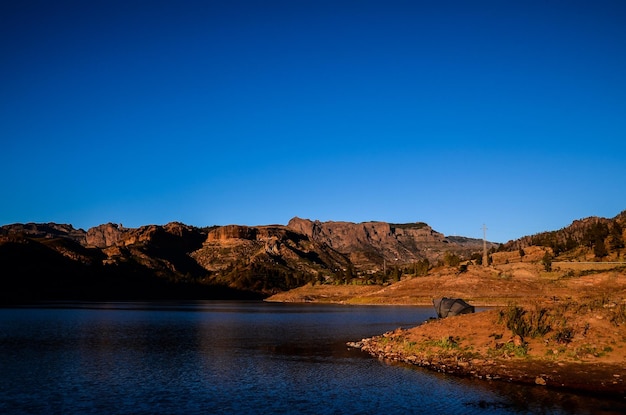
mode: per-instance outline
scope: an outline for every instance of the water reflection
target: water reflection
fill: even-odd
[[[610,413],[623,413],[626,409],[622,402],[612,402],[537,388],[451,377],[404,365],[388,364],[346,347],[345,342],[371,336],[396,328],[416,325],[434,314],[431,308],[399,307],[361,307],[210,302],[206,303],[108,303],[50,304],[44,307],[0,310],[0,413],[121,413],[307,413],[318,414],[455,412],[467,414],[490,413],[594,413],[606,409]]]

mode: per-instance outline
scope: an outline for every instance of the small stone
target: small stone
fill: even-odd
[[[546,381],[545,379],[541,377],[537,377],[535,380],[535,384],[540,385],[546,385]]]

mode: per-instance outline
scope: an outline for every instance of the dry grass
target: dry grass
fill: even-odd
[[[387,304],[432,305],[432,298],[445,297],[460,297],[476,306],[502,306],[512,303],[523,305],[541,301],[576,299],[591,295],[602,295],[622,290],[626,291],[626,272],[621,270],[581,273],[570,271],[558,271],[546,272],[541,264],[517,262],[485,268],[473,265],[469,266],[466,272],[460,273],[456,267],[443,267],[432,269],[427,276],[408,278],[396,283],[384,286],[376,285],[309,285],[270,297],[270,301],[336,302],[356,304]]]

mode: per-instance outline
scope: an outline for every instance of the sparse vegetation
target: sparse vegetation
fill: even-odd
[[[424,258],[414,263],[414,274],[416,277],[419,276],[423,276],[427,275],[430,268],[430,264],[428,260],[429,259]]]
[[[459,347],[458,338],[455,338],[451,336],[447,336],[440,339],[429,342],[429,345],[437,347],[446,350],[458,349]]]
[[[453,267],[457,267],[460,263],[461,260],[460,260],[459,256],[449,251],[445,251],[443,258],[443,264],[447,266]]]
[[[611,319],[611,322],[616,326],[623,325],[621,324],[626,324],[626,303],[622,302],[614,307],[613,312]]]
[[[547,309],[537,306],[530,310],[525,309],[516,305],[511,305],[500,312],[500,321],[504,323],[507,328],[511,330],[514,334],[519,336],[523,339],[527,337],[533,338],[543,336],[552,330],[550,323],[550,316]]]
[[[501,347],[493,348],[488,350],[488,357],[518,357],[520,358],[527,357],[528,353],[528,344],[524,343],[516,345],[512,342],[508,342],[501,345]]]
[[[555,343],[563,344],[571,343],[574,333],[573,329],[570,327],[562,327],[562,328],[556,331],[553,337],[553,339],[557,342]]]
[[[546,272],[551,272],[552,270],[552,255],[547,251],[546,251],[542,259],[542,263]]]
[[[610,249],[615,250],[619,258],[620,252],[625,246],[623,236],[623,228],[617,220],[613,220],[609,238],[609,245]]]

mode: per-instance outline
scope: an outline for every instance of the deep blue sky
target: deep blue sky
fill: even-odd
[[[85,228],[112,221],[130,227],[179,221],[196,226],[286,224],[292,216],[323,220],[411,222],[423,221],[444,233],[482,238],[482,223],[488,224],[488,239],[499,242],[568,225],[572,220],[594,215],[612,217],[626,208],[626,1],[232,1],[55,1],[3,0],[0,7],[0,223],[55,221]]]

